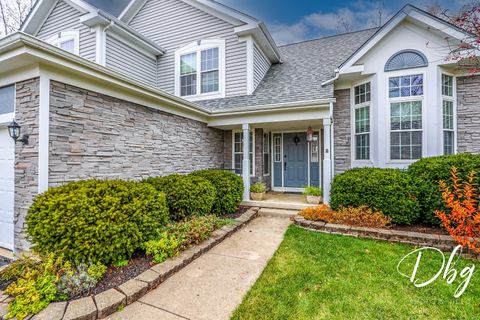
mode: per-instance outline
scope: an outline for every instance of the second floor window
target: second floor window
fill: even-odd
[[[79,54],[79,33],[76,29],[72,31],[63,31],[56,34],[48,39],[47,42],[64,50],[74,54]]]
[[[180,96],[193,99],[202,97],[209,98],[217,98],[223,96],[224,66],[223,60],[224,58],[224,42],[221,40],[207,40],[192,44],[187,46],[177,51],[177,74],[178,76],[176,93]]]

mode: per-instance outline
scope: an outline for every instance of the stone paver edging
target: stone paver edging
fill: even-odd
[[[177,257],[156,265],[134,278],[113,289],[110,289],[99,294],[67,302],[52,303],[45,309],[38,314],[28,319],[33,320],[89,320],[104,319],[123,307],[134,302],[156,287],[178,271],[227,238],[257,216],[259,208],[251,208],[237,218],[233,224],[221,228],[213,232],[212,237],[198,245],[192,247],[184,251]],[[0,319],[3,319],[7,312],[7,303],[0,300]],[[3,301],[6,297],[0,294]]]
[[[298,215],[293,218],[294,223],[299,226],[308,229],[326,233],[346,235],[364,238],[367,238],[392,242],[403,243],[419,246],[428,246],[437,248],[443,251],[451,251],[459,244],[449,235],[440,235],[414,232],[410,232],[397,230],[359,227],[327,223],[320,221],[307,220],[301,216]],[[463,253],[463,255],[470,258],[478,257],[465,247]]]

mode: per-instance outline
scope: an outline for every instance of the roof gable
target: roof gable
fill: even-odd
[[[455,39],[462,40],[470,35],[468,33],[454,25],[446,21],[409,4],[404,7],[374,34],[345,61],[339,66],[338,71],[340,73],[349,73],[351,68],[377,44],[406,19],[410,19],[423,24],[427,25],[434,30],[441,32]]]

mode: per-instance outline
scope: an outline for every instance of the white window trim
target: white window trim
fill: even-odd
[[[10,86],[13,86],[14,90],[13,104],[13,112],[6,113],[2,114],[0,114],[0,125],[7,125],[12,122],[15,118],[17,101],[16,100],[17,96],[16,83],[9,83],[11,84],[3,85],[0,87],[2,88]]]
[[[270,136],[271,136],[270,132],[263,131],[262,142],[262,162],[264,167],[263,170],[262,175],[266,177],[271,175],[272,167],[270,164],[271,162],[272,154],[270,153],[271,149],[271,141]],[[265,174],[265,165],[266,165],[264,160],[265,154],[269,154],[269,163],[267,163],[267,167],[268,165],[270,166],[268,174]],[[267,135],[268,147],[268,148],[269,149],[265,150],[264,138],[265,140],[265,135]],[[267,152],[267,153],[265,152],[266,150]]]
[[[184,99],[191,101],[196,101],[209,99],[224,98],[226,89],[225,81],[226,77],[225,59],[225,39],[208,39],[206,40],[201,40],[187,45],[175,51],[175,95]],[[201,93],[201,77],[199,76],[201,72],[201,65],[200,61],[201,57],[201,51],[211,49],[214,48],[219,48],[219,91],[217,92]],[[197,65],[197,94],[189,96],[181,96],[180,83],[180,58],[182,55],[196,53]]]
[[[250,131],[252,134],[252,172],[249,177],[255,177],[256,168],[255,165],[255,130],[253,127]],[[243,135],[243,130],[232,130],[232,169],[235,170],[235,134],[238,133],[242,133]],[[243,153],[243,147],[242,149],[242,155]],[[263,157],[263,152],[262,155]]]
[[[442,70],[440,73],[440,93],[441,97],[440,102],[440,108],[442,123],[441,121],[442,137],[442,141],[441,146],[442,144],[441,154],[444,155],[444,147],[445,149],[444,142],[443,133],[446,131],[453,131],[454,135],[454,147],[453,154],[458,154],[457,145],[457,139],[458,135],[457,128],[457,102],[456,95],[457,97],[456,82],[457,80],[454,74],[449,73]],[[443,102],[444,100],[453,102],[453,129],[449,129],[445,130],[443,126]],[[442,75],[450,76],[453,78],[452,85],[453,86],[452,91],[453,96],[447,96],[443,95],[443,86]]]
[[[425,84],[428,82],[426,69],[415,68],[413,69],[406,69],[398,71],[394,71],[386,73],[385,82],[386,89],[387,109],[386,113],[388,117],[387,122],[387,164],[411,164],[425,157],[426,157],[428,151],[427,146],[427,121],[426,123],[427,115],[427,106],[428,86]],[[418,159],[391,159],[391,103],[412,102],[421,101],[422,103],[422,158]],[[410,75],[423,75],[423,95],[416,96],[402,97],[390,98],[389,93],[389,79],[393,77],[412,76]]]
[[[373,78],[369,78],[369,79],[354,83],[350,89],[351,93],[350,95],[351,103],[351,134],[351,151],[352,167],[365,166],[373,166],[373,154],[374,150],[372,124],[372,118],[373,100],[374,102],[373,95],[374,90],[373,85]],[[355,118],[355,110],[361,108],[369,106],[369,115],[370,129],[369,133],[370,139],[370,150],[369,159],[365,159],[357,160],[355,154],[356,156],[356,145]],[[368,83],[370,81],[370,101],[355,105],[355,87]]]
[[[74,49],[73,53],[77,55],[79,55],[79,41],[80,35],[79,30],[67,30],[69,31],[64,31],[57,33],[51,37],[47,39],[46,43],[47,42],[52,45],[59,47],[60,43],[66,41],[74,39]]]

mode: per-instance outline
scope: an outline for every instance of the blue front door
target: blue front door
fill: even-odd
[[[283,166],[284,174],[284,187],[301,188],[308,185],[308,144],[306,140],[306,133],[284,133],[284,160]]]

